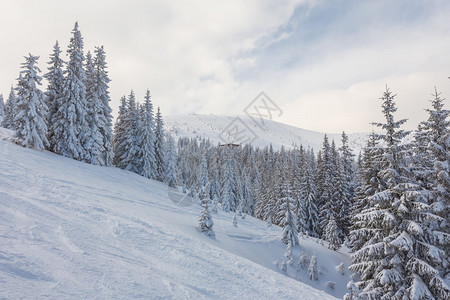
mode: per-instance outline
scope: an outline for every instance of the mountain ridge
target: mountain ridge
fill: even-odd
[[[282,145],[286,148],[292,148],[302,146],[306,148],[311,147],[317,153],[321,148],[324,136],[326,134],[330,140],[334,140],[339,148],[342,133],[328,133],[323,133],[301,128],[267,119],[263,119],[264,125],[257,123],[250,116],[242,115],[226,116],[210,114],[209,115],[192,113],[183,115],[165,116],[164,118],[166,131],[173,135],[175,138],[184,137],[192,137],[209,139],[214,143],[227,143],[226,138],[222,138],[223,134],[236,120],[240,120],[240,129],[253,131],[255,138],[250,144],[258,147],[263,148],[272,144],[273,149],[280,149]],[[349,145],[356,156],[365,146],[369,133],[346,133],[349,138]]]

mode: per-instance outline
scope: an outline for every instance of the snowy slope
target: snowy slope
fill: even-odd
[[[10,131],[0,128],[0,298],[16,299],[21,298],[88,298],[203,299],[207,298],[234,299],[328,299],[343,296],[349,276],[340,274],[334,268],[343,261],[348,267],[348,256],[324,248],[311,239],[301,239],[302,248],[311,253],[316,252],[318,257],[320,281],[310,282],[304,269],[298,272],[293,268],[288,270],[291,279],[279,271],[276,261],[282,258],[286,246],[279,241],[281,230],[277,227],[268,228],[265,223],[250,217],[239,219],[238,228],[232,226],[232,215],[223,212],[213,215],[217,239],[213,240],[197,232],[195,228],[200,210],[198,205],[184,207],[169,200],[166,185],[119,169],[88,165],[47,152],[40,152],[20,147],[6,140],[11,136]],[[338,284],[333,291],[327,286],[327,281],[334,281]],[[299,252],[298,246],[294,253],[297,261]]]
[[[260,147],[268,146],[271,142],[274,149],[278,149],[283,145],[288,148],[301,145],[305,147],[311,147],[317,152],[321,147],[323,141],[324,133],[317,132],[299,128],[270,120],[264,120],[264,125],[260,127],[256,124],[247,116],[238,116],[256,135],[256,139],[251,143],[255,146]],[[237,116],[228,116],[187,114],[189,115],[168,116],[164,117],[165,124],[165,128],[176,137],[193,137],[208,138],[215,143],[221,142],[219,136]],[[353,150],[354,154],[358,154],[360,150],[366,145],[368,133],[353,133],[349,135],[349,145]],[[330,141],[334,139],[337,146],[340,146],[341,133],[328,133]]]

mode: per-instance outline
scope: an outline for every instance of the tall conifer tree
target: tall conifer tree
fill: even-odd
[[[17,114],[14,119],[16,135],[19,138],[23,140],[21,144],[26,147],[42,150],[48,145],[47,134],[47,127],[46,123],[47,115],[47,107],[45,103],[44,94],[38,87],[41,83],[42,78],[38,74],[40,71],[36,64],[39,57],[29,54],[29,56],[25,57],[26,61],[22,65],[22,70],[18,79],[17,92],[17,101],[16,106]]]
[[[84,62],[85,58],[83,52],[84,42],[78,27],[78,23],[75,24],[68,48],[69,59],[65,73],[65,78],[63,86],[60,104],[57,111],[54,116],[54,122],[51,129],[55,138],[55,146],[54,151],[66,157],[82,160],[86,156],[84,148],[82,144],[88,131],[88,124],[86,120],[87,110],[86,95]]]

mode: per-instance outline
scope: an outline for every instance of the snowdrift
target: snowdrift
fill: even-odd
[[[342,262],[348,267],[347,254],[330,251],[310,238],[300,238],[302,250],[318,255],[319,282],[310,281],[305,270],[289,267],[287,275],[281,272],[277,264],[282,258],[286,247],[280,240],[281,229],[250,217],[239,218],[237,227],[232,226],[232,214],[221,212],[213,216],[216,239],[211,239],[195,230],[200,209],[200,205],[180,205],[169,199],[167,187],[163,184],[117,168],[92,166],[50,153],[23,148],[9,141],[12,135],[8,130],[0,129],[0,298],[81,298],[212,299],[330,299],[343,296],[349,278],[348,269],[343,276],[334,268]],[[301,250],[297,247],[294,252],[297,261]],[[328,285],[329,280],[337,283],[333,290]]]

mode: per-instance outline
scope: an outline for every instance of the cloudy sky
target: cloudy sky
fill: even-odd
[[[139,99],[143,98],[146,88],[150,89],[155,105],[161,106],[164,115],[195,113],[231,115],[239,114],[263,90],[283,111],[283,115],[275,120],[307,129],[325,132],[358,132],[372,130],[370,122],[382,120],[379,100],[386,85],[397,94],[398,118],[409,118],[408,128],[412,129],[427,116],[423,110],[428,106],[435,85],[445,98],[450,98],[450,20],[450,0],[425,1],[403,0],[379,1],[341,0],[280,1],[276,0],[242,1],[150,1],[145,0],[115,1],[8,0],[1,3],[2,13],[0,20],[0,91],[7,97],[11,84],[15,84],[23,56],[29,53],[40,56],[40,68],[46,72],[48,58],[56,39],[66,51],[74,23],[78,20],[85,43],[85,50],[93,50],[94,46],[105,45],[111,80],[110,88],[113,108],[116,114],[120,97],[133,89]]]

